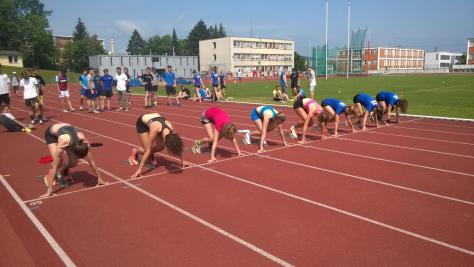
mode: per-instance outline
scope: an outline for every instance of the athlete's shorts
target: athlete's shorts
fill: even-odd
[[[165,89],[166,89],[166,93],[168,96],[171,95],[176,95],[176,91],[175,87],[171,86],[166,86]]]
[[[64,91],[60,91],[59,98],[68,98],[70,97],[69,92],[70,91],[66,90]]]
[[[299,108],[304,108],[303,104],[303,100],[302,98],[298,98],[294,103],[293,105],[293,109],[295,110]]]
[[[136,123],[136,129],[138,134],[140,134],[147,133],[149,130],[148,126],[143,122],[142,117],[141,115],[137,120]]]
[[[153,92],[157,92],[158,90],[158,85],[154,85],[153,88]]]
[[[354,96],[353,99],[353,103],[358,104],[356,103],[361,103],[358,98],[359,94],[358,94]]]
[[[252,121],[254,121],[261,120],[261,119],[257,111],[257,108],[254,108],[251,112],[250,117]]]
[[[52,136],[51,129],[52,125],[45,130],[44,137],[45,140],[47,145],[55,143],[59,142],[58,141],[58,137],[53,135]]]
[[[208,124],[209,123],[213,123],[207,118],[206,118],[204,113],[203,112],[200,116],[200,121],[202,125]]]
[[[38,97],[36,97],[32,98],[23,100],[25,101],[25,105],[29,107],[31,107],[35,105],[37,102],[38,104]]]
[[[310,92],[314,92],[316,85],[310,85]]]
[[[111,90],[104,90],[102,91],[103,95],[103,96],[108,97],[112,97],[113,95],[113,91]]]
[[[92,93],[92,91],[90,90],[86,90],[86,95],[85,93],[86,98],[91,100],[95,100],[97,95],[96,96],[96,92]]]
[[[80,95],[82,96],[86,96],[86,91],[87,91],[89,90],[85,90],[85,89],[81,87],[80,90]]]
[[[97,97],[99,96],[103,96],[103,89],[100,88],[100,89],[97,88],[94,90]]]
[[[9,105],[10,104],[10,100],[9,93],[5,93],[7,94],[1,94],[0,97],[0,105],[5,104],[5,105]]]

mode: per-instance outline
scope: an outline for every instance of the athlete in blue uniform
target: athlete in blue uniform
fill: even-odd
[[[83,108],[83,103],[85,99],[86,101],[86,93],[88,89],[87,74],[87,69],[83,68],[82,71],[82,73],[79,78],[80,90],[80,97],[81,95],[80,103],[80,108],[78,109],[82,110]]]
[[[266,137],[266,133],[271,131],[277,127],[279,128],[279,132],[283,142],[286,147],[287,145],[284,135],[283,129],[281,124],[285,121],[286,117],[283,112],[279,112],[271,106],[258,106],[251,111],[250,117],[258,129],[256,131],[244,130],[238,131],[241,133],[245,133],[244,143],[249,144],[251,143],[251,136],[260,136],[260,146],[258,151],[259,153],[264,152],[263,145],[267,143],[265,141]]]
[[[365,131],[368,118],[369,118],[370,115],[371,120],[375,123],[375,127],[379,127],[377,121],[374,116],[378,113],[380,113],[377,102],[374,98],[369,95],[364,93],[359,93],[361,94],[358,94],[353,97],[353,101],[356,107],[356,112],[360,115],[357,117],[363,117],[362,120],[362,130]]]
[[[391,113],[393,108],[395,108],[396,114],[396,123],[400,122],[399,121],[399,107],[402,113],[406,113],[408,102],[406,99],[400,99],[400,97],[396,94],[392,92],[386,91],[380,91],[376,96],[376,102],[377,100],[379,106],[383,109],[383,113],[387,113],[387,119],[386,123],[390,123]],[[379,119],[382,120],[382,114],[381,114]]]
[[[211,73],[211,82],[213,89],[213,98],[218,101],[225,99],[223,98],[219,84],[219,76],[217,73],[217,69],[218,68],[214,67]]]
[[[203,84],[203,82],[200,75],[195,71],[197,70],[193,70],[193,83],[195,87],[195,96],[196,96],[195,100],[201,102],[202,102],[201,98],[200,97],[199,90]]]
[[[344,113],[346,120],[346,125],[350,126],[352,128],[352,132],[356,132],[355,128],[351,120],[351,118],[353,114],[354,106],[349,106],[347,105],[343,102],[337,99],[333,98],[325,98],[321,103],[321,105],[326,112],[331,115],[330,121],[335,120],[334,135],[336,137],[338,136],[338,132],[339,118],[340,114]]]

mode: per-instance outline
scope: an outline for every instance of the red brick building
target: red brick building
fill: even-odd
[[[471,39],[468,39],[467,51],[466,58],[466,64],[471,65],[469,64],[474,64],[474,38],[469,38]]]

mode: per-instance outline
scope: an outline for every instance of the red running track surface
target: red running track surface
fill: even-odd
[[[194,139],[201,138],[204,132],[198,120],[200,113],[209,106],[220,106],[227,111],[239,129],[254,129],[248,115],[253,105],[230,103],[221,104],[184,102],[182,107],[162,105],[145,112],[141,107],[142,97],[134,96],[130,112],[111,111],[92,115],[86,112],[64,113],[52,88],[46,95],[46,115],[52,119],[31,134],[0,132],[0,172],[3,176],[0,188],[0,232],[2,239],[0,265],[38,265],[59,266],[64,264],[112,266],[123,265],[177,265],[262,266],[269,265],[434,266],[474,266],[474,124],[469,122],[404,117],[399,125],[385,126],[353,134],[341,123],[341,137],[322,141],[317,131],[310,129],[309,143],[299,146],[294,140],[285,148],[276,132],[270,132],[267,153],[257,154],[257,144],[239,145],[245,156],[237,158],[231,142],[221,140],[216,163],[206,163],[210,153],[195,155],[186,150],[184,159],[193,165],[181,171],[178,162],[165,152],[158,157],[159,166],[137,179],[128,178],[136,170],[125,163],[131,147],[139,144],[134,125],[138,116],[148,112],[158,112],[171,121],[187,147],[191,146]],[[58,121],[71,123],[82,130],[91,141],[103,143],[102,147],[91,150],[108,186],[94,187],[96,180],[86,163],[73,169],[74,184],[64,189],[58,189],[53,197],[38,199],[45,189],[41,177],[48,171],[48,166],[37,164],[37,159],[49,153],[42,140],[46,126]],[[21,99],[13,98],[12,113],[26,123],[28,117]],[[298,120],[291,108],[278,107],[289,116],[285,129]],[[74,106],[78,107],[78,97],[75,89],[72,96]]]

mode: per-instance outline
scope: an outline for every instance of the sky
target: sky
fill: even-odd
[[[46,10],[54,11],[49,18],[50,27],[55,35],[71,35],[79,17],[84,21],[90,34],[96,34],[105,40],[106,49],[110,50],[109,39],[114,36],[117,51],[124,53],[132,31],[136,28],[145,39],[153,35],[171,34],[174,27],[179,38],[184,39],[200,18],[208,25],[223,23],[228,36],[257,37],[294,40],[297,53],[309,55],[311,46],[325,44],[325,0],[274,1],[260,0],[244,0],[232,1],[202,0],[196,1],[174,0],[169,1],[123,0],[106,1],[88,0],[75,1],[69,0],[43,0]],[[424,49],[428,52],[435,51],[465,52],[468,38],[474,37],[474,0],[351,0],[351,30],[368,27],[368,33],[372,47],[382,46]],[[328,33],[329,47],[335,46],[344,47],[347,42],[347,0],[329,0]]]

